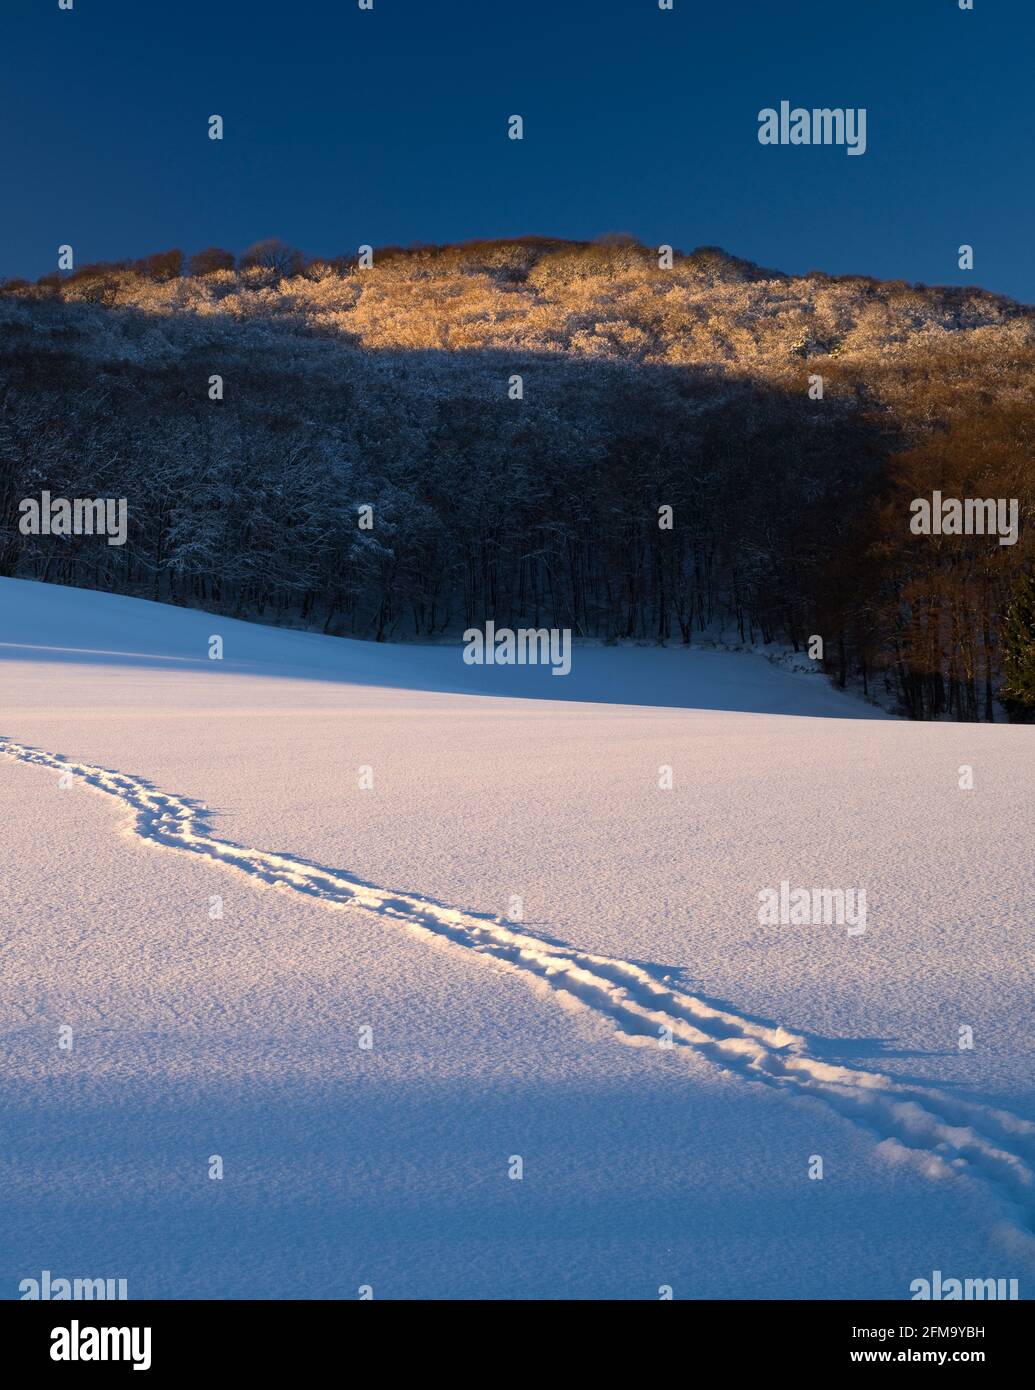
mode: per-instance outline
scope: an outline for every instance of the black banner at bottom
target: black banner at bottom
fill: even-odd
[[[393,1375],[404,1369],[410,1355],[419,1374],[469,1369],[483,1378],[510,1380],[526,1366],[530,1376],[544,1374],[544,1355],[556,1373],[559,1353],[579,1363],[580,1379],[598,1364],[613,1376],[625,1345],[640,1374],[663,1379],[672,1376],[683,1357],[688,1375],[698,1363],[734,1372],[763,1370],[767,1375],[899,1365],[963,1366],[1005,1371],[1026,1361],[1031,1338],[1030,1305],[1020,1302],[676,1302],[670,1306],[640,1303],[382,1302],[25,1302],[0,1304],[4,1370],[73,1383],[82,1376],[131,1374],[142,1384],[193,1375],[278,1375],[370,1374],[380,1364]],[[666,1337],[653,1368],[643,1363],[649,1345],[640,1337]],[[502,1361],[492,1367],[483,1360],[491,1347]]]

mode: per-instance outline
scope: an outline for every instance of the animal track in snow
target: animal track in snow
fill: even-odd
[[[985,1183],[1007,1204],[1016,1223],[1028,1232],[1035,1230],[1035,1124],[1002,1110],[956,1099],[934,1088],[901,1083],[882,1073],[829,1063],[810,1054],[806,1037],[781,1026],[767,1025],[715,1007],[632,962],[578,950],[516,929],[496,918],[368,884],[340,870],[222,840],[212,833],[208,812],[201,804],[159,790],[141,778],[78,762],[0,737],[0,755],[77,778],[94,791],[112,797],[132,815],[132,833],[150,845],[197,854],[266,885],[307,894],[333,909],[361,908],[473,953],[517,974],[544,992],[562,995],[608,1019],[625,1041],[692,1049],[729,1073],[819,1101],[878,1136],[896,1154],[908,1149],[932,1177],[960,1172]]]

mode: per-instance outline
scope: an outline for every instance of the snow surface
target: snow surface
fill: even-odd
[[[535,668],[464,667],[458,646],[382,646],[279,630],[102,594],[0,579],[0,813],[3,831],[0,1290],[11,1298],[30,1276],[127,1277],[131,1297],[358,1297],[563,1297],[733,1297],[906,1298],[916,1277],[1017,1277],[1025,1297],[1035,1284],[1035,1093],[1031,1036],[1034,740],[1030,728],[905,723],[754,655],[576,646],[570,677]],[[867,889],[867,928],[760,925],[758,891],[781,883]],[[224,661],[207,659],[210,634],[224,637]],[[974,767],[974,789],[959,788],[960,765]],[[823,1156],[824,1179],[808,1179],[811,1156]],[[974,1049],[958,1049],[962,1025],[974,1029]],[[503,920],[518,895],[522,920]]]

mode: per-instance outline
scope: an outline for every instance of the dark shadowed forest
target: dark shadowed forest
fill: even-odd
[[[585,638],[690,643],[719,636],[803,648],[819,634],[831,678],[878,696],[913,718],[1026,718],[1035,704],[1035,397],[1035,311],[992,294],[815,274],[794,279],[709,249],[670,258],[623,239],[589,245],[532,240],[376,251],[369,267],[351,259],[312,262],[280,243],[261,243],[239,258],[213,248],[185,263],[178,252],[5,286],[0,298],[0,574],[113,591],[337,634],[385,639],[446,637],[473,623],[569,627]],[[22,535],[18,503],[46,491],[63,498],[126,497],[130,522],[124,547],[93,536]],[[909,503],[939,491],[946,497],[1019,500],[1017,544],[989,535],[913,535]]]

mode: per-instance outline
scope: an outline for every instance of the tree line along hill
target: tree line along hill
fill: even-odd
[[[0,285],[0,574],[120,592],[241,616],[375,639],[445,637],[478,623],[569,627],[582,638],[692,643],[720,636],[803,648],[819,634],[829,674],[916,718],[1030,718],[1035,710],[1035,310],[980,289],[920,286],[856,276],[782,275],[709,248],[670,257],[622,237],[585,244],[533,238],[438,247],[384,248],[367,255],[313,260],[274,240],[237,255],[213,247],[185,260],[179,251]],[[22,535],[18,504],[47,490],[54,497],[128,499],[128,543],[111,547],[95,536]],[[986,535],[913,535],[909,504],[933,496],[1019,500],[1017,544]]]

